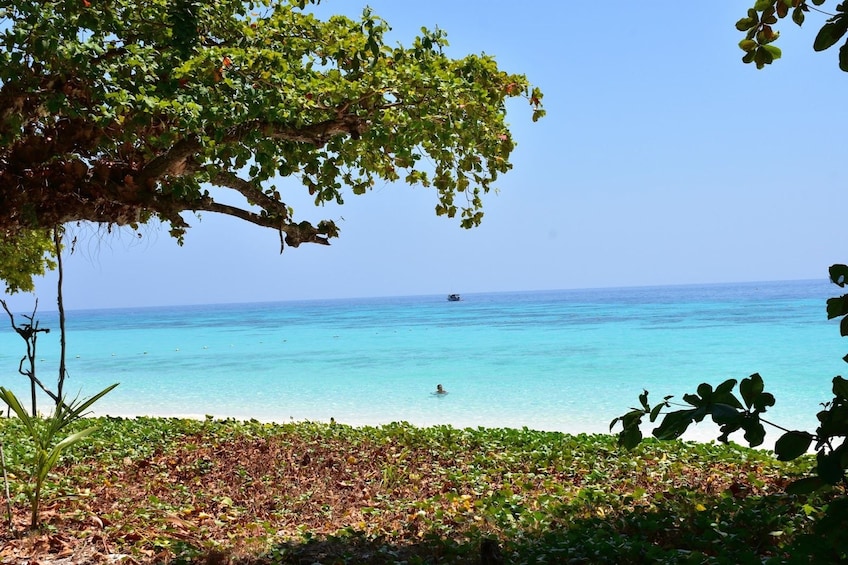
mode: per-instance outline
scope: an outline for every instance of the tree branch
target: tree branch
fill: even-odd
[[[135,182],[140,185],[144,186],[156,181],[166,174],[172,174],[176,175],[182,172],[189,157],[196,153],[201,149],[201,145],[198,139],[195,135],[189,135],[176,143],[166,152],[153,159],[141,170],[140,174],[135,177]]]
[[[37,335],[40,332],[45,333],[49,333],[49,328],[38,328],[38,322],[34,320],[37,309],[37,299],[31,316],[23,316],[30,321],[22,327],[15,324],[14,316],[4,299],[0,299],[0,304],[9,317],[12,328],[25,340],[27,347],[27,355],[21,358],[19,365],[19,373],[29,378],[31,385],[33,398],[32,399],[33,404],[32,408],[33,416],[37,414],[35,394],[35,384],[53,400],[58,404],[61,399],[44,385],[37,377],[35,371],[35,363]],[[24,364],[28,359],[30,363],[30,367],[28,370],[24,369]]]
[[[259,226],[276,229],[285,234],[285,243],[292,247],[297,247],[302,243],[315,243],[325,245],[330,245],[326,227],[322,228],[320,223],[318,229],[305,221],[297,224],[289,223],[287,219],[267,215],[263,215],[236,207],[216,202],[211,199],[207,199],[191,209],[195,211],[208,211],[232,216]]]
[[[338,117],[313,124],[296,127],[260,120],[251,121],[233,127],[225,138],[224,142],[240,141],[248,135],[256,133],[271,139],[307,143],[320,147],[333,137],[339,135],[349,135],[354,139],[358,139],[367,127],[367,119],[353,114],[340,114]],[[178,175],[185,172],[188,159],[202,148],[198,135],[192,134],[175,143],[169,150],[151,160],[134,179],[137,185],[147,186],[167,175]],[[221,177],[213,180],[214,183],[233,188],[250,198],[255,198],[258,192],[253,186],[233,176],[223,173]],[[268,204],[273,203],[275,210],[280,203],[270,198]]]
[[[53,399],[56,401],[57,407],[63,398],[63,392],[64,384],[67,372],[66,365],[66,324],[63,294],[63,287],[64,271],[62,257],[62,240],[64,233],[64,229],[58,226],[53,228],[53,234],[57,263],[57,304],[59,317],[60,339],[60,348],[59,371],[57,382],[57,393]]]
[[[239,177],[233,173],[222,171],[209,181],[218,186],[234,189],[245,197],[250,204],[257,204],[267,211],[276,213],[276,216],[285,221],[288,219],[288,210],[285,203],[270,197],[264,193],[261,189],[252,183]]]
[[[305,125],[301,127],[291,127],[262,120],[255,120],[241,124],[233,128],[227,138],[228,141],[240,140],[252,133],[259,132],[260,135],[271,139],[307,143],[320,147],[326,144],[328,140],[337,135],[349,135],[354,139],[358,139],[367,128],[368,122],[366,118],[351,114],[347,114],[313,124]]]

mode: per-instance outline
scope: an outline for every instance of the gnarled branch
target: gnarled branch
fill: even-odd
[[[144,186],[150,183],[158,180],[166,174],[180,174],[185,167],[186,162],[190,157],[198,152],[202,147],[198,138],[194,134],[182,139],[173,145],[169,150],[153,159],[141,170],[140,174],[136,176],[135,181],[139,185]]]
[[[305,221],[295,224],[278,217],[260,214],[233,206],[216,202],[208,198],[192,208],[192,211],[207,211],[219,213],[235,217],[262,227],[267,227],[276,229],[285,234],[285,243],[292,247],[297,247],[302,243],[315,243],[329,246],[328,235],[328,230],[326,226],[322,228],[320,223],[318,229]]]
[[[245,197],[250,204],[257,204],[267,211],[273,213],[284,221],[288,219],[288,210],[285,203],[270,197],[263,192],[261,188],[248,181],[243,179],[232,173],[222,171],[209,181],[215,185],[234,189]]]
[[[354,139],[358,139],[367,128],[368,124],[368,119],[352,114],[347,114],[312,124],[297,127],[261,120],[257,120],[246,122],[231,129],[226,140],[240,140],[250,134],[260,133],[262,137],[271,139],[307,143],[320,147],[326,144],[329,139],[338,135],[350,135]]]

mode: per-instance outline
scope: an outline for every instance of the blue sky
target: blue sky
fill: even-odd
[[[139,240],[132,232],[85,226],[71,228],[78,241],[74,255],[66,257],[65,307],[82,308],[478,292],[824,278],[829,264],[848,260],[841,223],[844,206],[844,96],[848,75],[838,70],[836,49],[815,54],[811,42],[826,16],[810,13],[804,28],[781,21],[783,58],[765,70],[742,64],[735,25],[752,1],[716,2],[701,10],[681,9],[679,2],[513,2],[486,0],[407,2],[372,0],[368,4],[394,28],[389,41],[408,44],[421,26],[446,29],[452,56],[483,52],[494,55],[504,71],[524,73],[545,92],[546,118],[534,124],[525,103],[512,104],[509,118],[518,146],[513,156],[514,169],[499,182],[500,193],[486,198],[483,226],[470,231],[434,214],[435,194],[424,188],[385,184],[365,196],[347,196],[345,206],[313,210],[295,182],[289,197],[299,217],[336,219],[343,232],[331,247],[305,246],[280,254],[277,233],[210,214],[194,219],[183,248],[178,247],[164,229],[150,225]],[[366,3],[355,0],[323,0],[319,11],[357,16]],[[38,284],[42,309],[56,300],[53,277]],[[9,300],[14,308],[29,309],[32,295],[16,295]]]

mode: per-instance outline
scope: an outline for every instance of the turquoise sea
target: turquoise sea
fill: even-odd
[[[814,429],[818,404],[829,399],[831,378],[844,371],[848,340],[840,338],[837,321],[826,321],[825,300],[841,290],[823,280],[808,281],[480,294],[463,294],[460,302],[447,302],[446,295],[79,311],[68,312],[68,394],[89,395],[116,381],[122,384],[96,406],[96,414],[234,417],[240,419],[330,421],[359,425],[407,421],[417,425],[450,424],[457,426],[524,427],[571,432],[607,432],[610,420],[633,406],[644,388],[657,400],[669,393],[679,398],[705,380],[714,384],[759,372],[778,401],[771,418],[791,428]],[[26,379],[16,373],[25,343],[0,319],[0,383],[27,397]],[[39,376],[47,382],[55,379],[59,329],[54,311],[39,314],[41,325],[55,330],[39,337]],[[692,438],[715,437],[713,425],[702,425]],[[448,395],[431,394],[442,383]]]

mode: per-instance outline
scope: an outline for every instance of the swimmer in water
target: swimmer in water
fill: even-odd
[[[438,384],[436,388],[435,394],[440,395],[447,394],[447,392],[443,387],[441,384]]]

